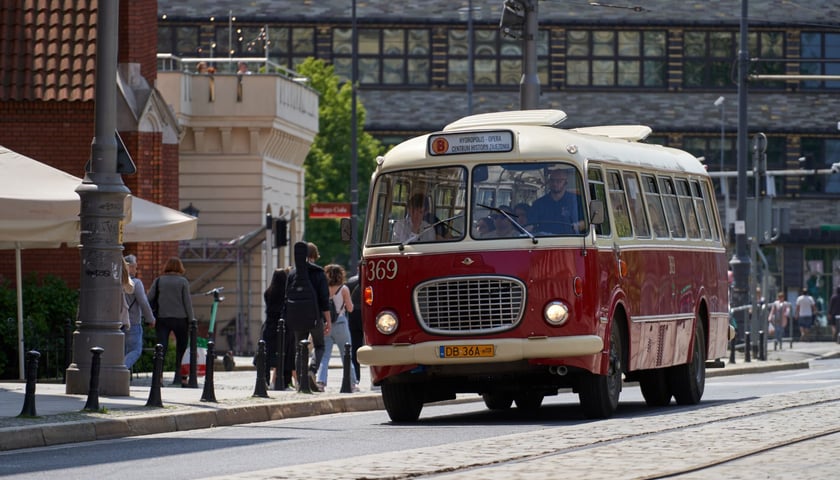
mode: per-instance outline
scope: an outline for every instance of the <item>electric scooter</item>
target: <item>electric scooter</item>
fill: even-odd
[[[210,323],[209,322],[208,336],[210,341],[215,341],[215,327],[218,305],[225,299],[220,294],[224,287],[217,287],[203,294],[205,295],[213,295],[213,302],[211,306]],[[235,364],[233,351],[229,350],[223,355],[223,366],[226,371],[231,371],[235,368]]]

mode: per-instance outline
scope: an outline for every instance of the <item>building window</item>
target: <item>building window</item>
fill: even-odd
[[[641,31],[569,30],[566,35],[567,49],[567,86],[580,87],[665,87],[666,69],[666,31]]]
[[[805,32],[801,34],[801,59],[816,60],[800,63],[800,73],[807,75],[840,75],[840,33]],[[840,81],[826,81],[813,80],[800,82],[803,89],[813,89],[828,88],[833,89],[840,88]]]
[[[836,139],[810,138],[803,137],[801,141],[801,153],[805,160],[802,168],[812,171],[816,169],[830,169],[832,165],[840,156],[840,140]],[[799,189],[803,193],[828,194],[840,195],[840,174],[831,174],[829,175],[808,175],[801,177],[790,177],[800,179]]]
[[[371,85],[428,85],[430,78],[430,33],[428,29],[357,29],[358,41],[358,70],[360,83]],[[343,81],[349,81],[352,76],[352,28],[337,28],[333,30],[332,55],[336,73]]]
[[[686,31],[684,37],[684,86],[690,88],[728,88],[736,84],[739,33],[735,31]],[[757,56],[760,60],[750,64],[750,74],[784,74],[784,62],[779,61],[784,58],[784,31],[770,31],[748,33],[749,53],[751,57]],[[751,87],[770,88],[783,88],[783,81],[762,81],[751,83]]]
[[[519,85],[522,74],[522,54],[521,41],[504,36],[496,29],[474,29],[473,51],[474,73],[473,84],[490,86],[503,85]],[[454,86],[466,85],[469,80],[469,41],[467,29],[449,29],[447,34],[448,48],[447,84]],[[544,86],[548,81],[548,31],[542,30],[538,32],[537,45],[537,67],[539,80]]]

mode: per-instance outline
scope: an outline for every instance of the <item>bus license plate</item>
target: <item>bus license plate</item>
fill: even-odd
[[[440,358],[469,358],[492,357],[495,355],[495,347],[491,344],[486,345],[455,345],[439,346]]]

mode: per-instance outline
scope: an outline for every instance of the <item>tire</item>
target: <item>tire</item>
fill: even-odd
[[[655,369],[639,373],[639,382],[641,391],[646,403],[650,407],[661,407],[669,404],[672,396],[664,369]]]
[[[509,410],[513,402],[513,398],[512,395],[505,393],[483,393],[482,397],[487,408],[491,410]]]
[[[705,338],[703,329],[698,320],[695,330],[692,355],[689,363],[668,368],[667,377],[669,386],[678,405],[693,405],[699,403],[704,392],[705,382]]]
[[[623,347],[621,337],[620,326],[614,321],[610,329],[609,346],[609,363],[607,375],[585,374],[581,379],[579,387],[579,401],[585,417],[591,419],[603,419],[611,417],[617,408],[622,384],[622,369]]]
[[[384,406],[389,416],[393,422],[417,422],[422,409],[423,403],[419,388],[412,384],[390,383],[384,383],[382,386],[382,393]]]
[[[514,397],[514,402],[516,403],[517,409],[526,412],[535,412],[540,408],[545,395],[532,392],[520,393]]]

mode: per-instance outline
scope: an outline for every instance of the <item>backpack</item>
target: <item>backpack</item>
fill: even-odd
[[[338,317],[338,312],[333,298],[332,295],[329,299],[329,308],[331,319],[331,323],[335,323]]]
[[[296,331],[308,330],[317,326],[320,316],[317,299],[309,277],[307,261],[307,244],[303,242],[298,242],[294,244],[295,274],[290,276],[287,282],[285,308],[284,315],[286,323],[291,330]]]

